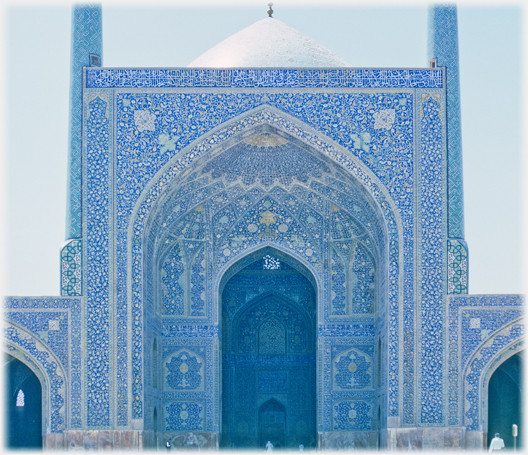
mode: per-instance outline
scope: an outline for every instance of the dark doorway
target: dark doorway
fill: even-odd
[[[275,448],[285,447],[286,423],[286,411],[285,407],[272,398],[261,406],[259,412],[259,447],[265,447],[269,440]]]
[[[42,391],[40,382],[36,375],[22,362],[8,354],[4,354],[5,390],[6,395],[5,404],[5,439],[7,448],[30,449],[42,448]]]
[[[522,411],[523,395],[523,375],[524,351],[521,352],[511,357],[500,365],[490,378],[488,392],[488,447],[495,433],[499,433],[505,444],[505,449],[513,450],[514,444],[514,439],[512,433],[512,424],[518,425],[517,450],[523,449],[523,415]]]
[[[297,448],[301,443],[307,448],[316,446],[316,374],[315,347],[316,297],[314,286],[307,276],[307,271],[293,259],[272,249],[268,249],[228,279],[223,289],[222,296],[223,337],[222,390],[222,433],[221,446],[227,448],[265,449],[266,441],[271,441],[275,448]]]

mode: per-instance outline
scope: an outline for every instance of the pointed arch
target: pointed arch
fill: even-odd
[[[466,406],[464,410],[463,421],[468,431],[487,431],[488,419],[488,389],[491,376],[504,361],[525,349],[525,341],[523,337],[525,328],[523,318],[518,318],[494,332],[482,342],[467,362],[462,376],[463,395]]]
[[[271,128],[278,136],[291,138],[343,173],[348,182],[353,182],[362,198],[375,214],[380,231],[374,243],[379,264],[378,275],[386,278],[376,280],[380,308],[390,308],[397,313],[402,311],[398,304],[402,290],[402,276],[403,252],[400,246],[402,239],[402,223],[394,203],[381,182],[357,157],[322,134],[299,120],[269,106],[262,106],[219,126],[176,154],[155,176],[144,188],[132,212],[126,236],[127,262],[127,285],[125,291],[120,291],[118,299],[126,298],[129,311],[129,319],[125,325],[129,327],[133,363],[132,367],[133,379],[130,389],[131,400],[137,403],[140,410],[143,394],[142,333],[147,313],[159,296],[155,287],[158,280],[155,251],[161,248],[161,240],[153,234],[153,228],[158,229],[167,214],[162,209],[171,205],[167,203],[170,194],[175,191],[176,185],[193,172],[207,160],[219,155],[233,145],[253,135],[256,128]],[[204,289],[203,294],[212,301],[205,302],[209,312],[198,317],[205,323],[219,324],[221,317],[217,291],[227,269],[241,258],[266,246],[279,249],[276,243],[270,241],[249,246],[238,252],[224,250],[223,260],[215,270],[214,276],[210,274],[213,266],[212,257],[204,257],[203,280],[212,284],[213,291]],[[309,258],[313,251],[307,252],[306,257],[299,255],[292,249],[283,252],[299,261],[315,278],[319,302],[323,302],[321,279]],[[394,351],[391,355],[397,356],[398,347],[399,317],[394,317],[390,323],[396,326],[387,329],[393,339],[387,344]],[[187,210],[201,211],[201,200],[188,198]],[[398,383],[399,368],[395,364],[391,370],[392,387]],[[397,394],[391,394],[391,400],[397,400]]]

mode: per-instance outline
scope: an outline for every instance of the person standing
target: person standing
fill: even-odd
[[[495,450],[500,450],[504,448],[505,447],[503,439],[501,438],[499,433],[496,433],[494,438],[491,441],[489,449],[489,453]]]

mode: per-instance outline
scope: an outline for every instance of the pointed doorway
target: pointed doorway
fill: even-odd
[[[506,448],[511,450],[514,446],[514,439],[512,433],[512,424],[518,425],[518,435],[516,443],[516,448],[521,451],[524,447],[523,440],[524,431],[523,412],[523,388],[524,350],[505,360],[495,371],[490,379],[488,389],[488,435],[487,448],[496,433],[499,433],[504,442]]]
[[[5,444],[7,449],[38,449],[43,447],[42,410],[42,389],[40,381],[33,371],[21,361],[4,352],[5,401]]]
[[[221,445],[226,448],[241,448],[264,449],[267,441],[271,441],[275,448],[297,448],[301,443],[307,448],[316,446],[316,364],[315,360],[316,294],[313,277],[308,270],[294,259],[272,248],[266,248],[237,263],[228,271],[222,291],[222,432]]]

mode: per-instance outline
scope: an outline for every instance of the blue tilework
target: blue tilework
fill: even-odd
[[[514,347],[517,351],[520,339],[523,347],[524,345],[525,327],[523,321],[519,320],[518,322],[504,328],[489,339],[487,343],[480,348],[471,360],[465,373],[464,382],[464,389],[465,391],[464,402],[467,403],[464,409],[464,421],[467,431],[475,431],[481,429],[480,406],[481,399],[480,380],[487,366],[497,354],[506,349]]]
[[[180,69],[86,69],[86,88],[120,88],[223,87],[243,88],[256,87],[296,87],[319,88],[325,87],[366,88],[442,88],[443,80],[442,70],[423,69],[263,69]]]
[[[185,313],[184,302],[184,268],[183,259],[181,254],[179,245],[175,244],[170,253],[163,263],[161,272],[162,292],[162,314],[173,315],[182,315]]]
[[[444,346],[444,273],[442,267],[445,235],[443,205],[444,184],[441,111],[440,96],[424,94],[422,98],[421,141],[422,150],[420,179],[421,183],[421,300],[420,317],[421,322],[420,375],[421,392],[420,397],[420,421],[424,424],[440,424],[443,420],[443,374],[444,362],[443,358]]]
[[[194,258],[191,269],[190,284],[191,303],[190,316],[204,316],[206,311],[205,284],[206,275],[205,274],[206,267],[205,254],[205,248],[200,248],[200,249]]]
[[[174,402],[165,406],[165,431],[197,431],[204,430],[204,408],[203,404],[196,402],[190,402]]]
[[[345,265],[338,253],[332,250],[331,255],[331,295],[332,315],[343,315],[347,314],[347,283],[345,271]]]
[[[166,383],[169,388],[175,390],[193,390],[203,388],[203,360],[195,355],[188,351],[183,351],[172,357],[164,363],[169,373],[166,378]]]
[[[464,399],[461,395],[463,386],[463,376],[467,366],[468,359],[472,358],[477,350],[488,344],[490,339],[498,333],[500,329],[520,317],[524,311],[525,297],[518,295],[450,295],[448,299],[448,372],[448,396],[447,408],[448,414],[447,425],[456,426],[462,425],[464,421],[461,412],[463,408]],[[472,415],[478,417],[480,410],[478,401],[474,401]],[[481,374],[471,377],[478,382]]]
[[[52,432],[60,432],[65,428],[66,424],[63,406],[69,401],[69,428],[75,429],[82,428],[82,394],[81,371],[81,298],[19,298],[9,297],[4,300],[4,316],[7,321],[15,322],[18,326],[24,328],[43,344],[43,349],[36,341],[32,342],[20,338],[20,334],[17,328],[10,329],[8,339],[25,352],[30,353],[41,365],[48,375],[50,387],[50,396],[52,420],[51,424]],[[57,373],[61,370],[67,375],[69,387],[69,398],[64,395],[64,377]],[[53,362],[45,351],[49,349],[60,363]]]
[[[448,274],[447,278],[448,288],[448,294],[468,294],[468,252],[467,247],[464,241],[453,239],[448,239],[447,244],[448,261],[447,266]]]
[[[143,220],[146,219],[145,215],[141,213],[146,213],[145,209],[149,206],[147,205],[144,210],[142,207],[138,212],[138,216],[137,220],[143,223],[142,219]],[[151,196],[148,197],[148,201],[156,200],[155,199],[157,196],[154,195],[159,192],[159,187],[155,186],[151,188],[155,189],[155,193],[151,193]],[[393,221],[389,218],[389,229],[394,228],[395,228],[395,225]],[[134,260],[134,264],[137,264],[137,266],[140,267],[140,261],[138,256],[137,259]],[[388,209],[388,205],[386,203],[382,202],[382,206],[384,210]],[[142,299],[139,292],[134,292],[134,294],[138,299]],[[142,231],[140,230],[134,229],[138,236],[139,235],[140,235]],[[357,174],[358,169],[353,167],[352,169],[351,169],[353,173],[356,172]],[[393,254],[397,254],[397,248],[393,248],[392,250]],[[138,303],[134,305],[135,307],[139,308],[139,301],[141,300],[137,300]],[[393,297],[391,298],[396,298],[397,294],[396,293],[392,293]],[[397,284],[397,281],[392,281],[393,286]],[[398,318],[397,317],[397,312],[394,312],[394,317]],[[395,387],[394,392],[394,394],[397,394],[397,391]],[[137,268],[137,273],[139,273],[141,269]],[[381,193],[377,193],[377,197],[381,195]],[[167,178],[164,178],[164,181],[167,182]],[[396,365],[393,365],[393,368],[397,368]],[[191,156],[195,153],[191,151]],[[178,165],[175,169],[175,170],[180,166],[178,163]],[[396,245],[393,241],[392,245],[396,246]],[[396,266],[397,262],[397,261],[393,262]],[[180,204],[178,203],[177,207],[180,207]],[[169,175],[173,171],[169,171]],[[410,292],[412,292],[412,288],[411,287]],[[363,174],[359,174],[362,176],[363,178]],[[139,248],[137,251],[140,252]],[[232,130],[230,127],[230,131]],[[181,213],[181,209],[179,209],[180,211]],[[135,248],[133,248],[134,252]],[[396,309],[397,305],[395,305]],[[394,234],[390,234],[393,235],[394,237]],[[148,203],[151,204],[151,202]],[[389,213],[391,212],[386,212]],[[396,236],[395,239],[397,238]]]
[[[372,257],[368,252],[360,243],[356,243],[353,257],[351,265],[351,281],[352,285],[351,294],[352,303],[353,307],[351,312],[364,314],[368,313],[372,313],[374,309],[375,267],[374,261]]]
[[[163,336],[169,336],[172,338],[176,337],[197,338],[207,338],[218,337],[219,332],[217,325],[203,325],[163,324]]]
[[[463,239],[464,235],[463,171],[462,160],[461,122],[458,41],[457,10],[456,5],[436,5],[429,8],[429,25],[428,54],[430,59],[437,58],[437,66],[446,67],[447,123],[448,171],[448,237]]]
[[[82,240],[78,239],[75,239],[68,242],[61,250],[61,296],[78,296],[82,295]]]
[[[19,348],[23,352],[28,354],[33,357],[37,363],[48,376],[50,383],[49,389],[50,399],[50,424],[52,433],[60,433],[66,429],[66,417],[65,406],[67,402],[65,382],[67,374],[56,359],[46,348],[43,344],[37,341],[36,337],[31,337],[28,333],[21,329],[10,324],[6,324],[3,331],[4,341],[4,345],[9,351],[9,343],[11,343]]]
[[[175,401],[180,402],[197,402],[202,406],[202,431],[218,431],[216,424],[218,417],[218,391],[215,381],[219,381],[218,368],[215,358],[214,349],[214,338],[210,336],[194,337],[189,338],[176,336],[163,336],[162,341],[163,345],[161,351],[163,363],[171,363],[173,357],[179,358],[183,352],[189,353],[189,358],[196,358],[197,363],[189,369],[186,375],[192,370],[197,371],[196,367],[201,364],[198,373],[202,380],[187,378],[195,388],[182,388],[174,389],[164,385],[161,397],[161,401],[164,407]],[[166,422],[172,425],[179,421],[178,414],[173,414],[173,418]],[[170,372],[164,365],[163,369],[165,373],[164,383],[165,385]],[[177,431],[186,431],[183,426]],[[144,391],[147,396],[148,386]],[[177,371],[181,372],[178,367]]]
[[[333,366],[334,370],[333,382],[334,380],[334,390],[341,390],[360,389],[368,387],[372,387],[372,359],[367,355],[355,349],[352,349],[335,357]]]
[[[66,239],[81,238],[82,226],[81,178],[82,170],[81,166],[82,144],[82,119],[83,67],[90,66],[89,54],[95,54],[102,58],[102,16],[101,5],[74,5],[72,11],[71,67],[70,82],[70,128],[68,166],[68,183],[66,231]]]
[[[365,320],[361,323],[353,324],[327,324],[318,326],[318,337],[363,337],[374,336],[375,333],[373,321]]]
[[[130,348],[127,341],[129,334],[128,312],[129,310],[127,303],[119,299],[115,299],[116,313],[116,317],[119,322],[116,326],[115,331],[118,342],[116,348],[116,381],[117,385],[116,389],[116,424],[120,426],[124,426],[128,424],[129,419],[128,410],[129,373],[130,373],[128,356]],[[117,295],[120,296],[120,290],[126,288],[127,272],[126,251],[122,249],[126,247],[126,233],[118,232],[116,238],[116,266],[115,268]]]
[[[346,400],[337,402],[333,406],[333,430],[372,430],[372,412],[373,404],[371,401],[357,400]]]
[[[91,322],[87,324],[85,368],[87,425],[90,427],[103,428],[110,426],[110,322],[111,318],[110,311],[110,228],[109,224],[110,184],[109,170],[110,162],[109,153],[110,141],[108,103],[100,95],[88,103],[88,118],[86,124],[86,160],[91,165],[85,168],[86,196],[85,218],[86,228],[86,261],[87,265],[86,298],[86,320]]]
[[[259,371],[257,374],[257,389],[258,393],[287,393],[288,377],[287,372],[279,371]]]

